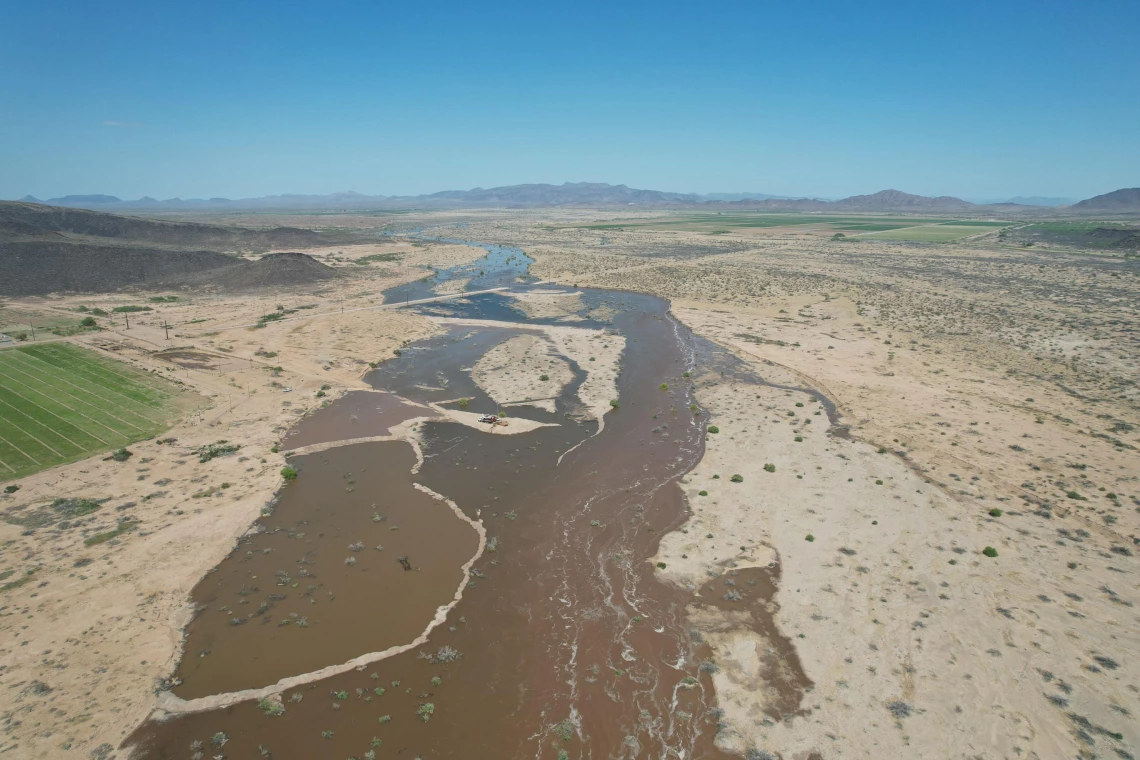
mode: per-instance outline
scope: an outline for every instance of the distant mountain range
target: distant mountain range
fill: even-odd
[[[366,195],[350,191],[325,195],[289,194],[232,200],[227,198],[158,200],[148,197],[128,201],[109,195],[69,195],[44,201],[28,196],[20,200],[57,206],[105,210],[205,211],[214,210],[353,210],[411,208],[434,209],[455,208],[634,207],[831,212],[874,212],[949,213],[1030,210],[1069,204],[1068,198],[1019,197],[996,203],[975,203],[951,196],[930,197],[910,194],[893,189],[831,201],[812,198],[796,198],[760,193],[724,193],[696,194],[637,189],[622,185],[582,182],[561,184],[522,184],[487,189],[453,190],[414,196]],[[1106,211],[1126,212],[1132,209],[1140,211],[1140,202],[1134,197],[1140,190],[1121,190],[1068,206],[1073,212]]]
[[[1051,207],[1069,206],[1075,203],[1076,199],[1064,197],[1036,196],[1014,196],[1016,197],[993,199],[980,199],[976,198],[970,199],[971,202],[982,205],[997,204],[1012,204],[1032,206]]]

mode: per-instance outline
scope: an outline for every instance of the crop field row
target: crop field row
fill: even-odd
[[[680,214],[672,216],[645,218],[586,225],[580,228],[601,231],[670,230],[714,234],[727,234],[737,230],[810,226],[829,231],[857,234],[861,237],[871,232],[877,239],[943,242],[1006,226],[1009,222],[886,216],[756,213],[752,214]],[[915,230],[914,235],[908,234],[907,230]]]
[[[881,240],[924,242],[948,242],[970,236],[977,235],[1000,226],[1007,226],[1003,224],[967,223],[950,222],[934,225],[920,225],[873,233],[864,237]]]
[[[135,441],[148,438],[168,428],[187,395],[175,385],[71,344],[61,342],[26,346],[0,351],[0,482],[104,451],[108,452]]]

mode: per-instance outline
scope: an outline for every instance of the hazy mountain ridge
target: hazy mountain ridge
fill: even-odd
[[[1062,207],[1061,198],[1019,197],[997,203],[976,203],[952,196],[927,197],[892,189],[830,201],[814,198],[798,198],[760,193],[681,193],[641,189],[605,183],[569,182],[559,185],[535,183],[465,190],[448,190],[416,196],[369,195],[348,191],[324,195],[286,194],[233,200],[224,198],[156,200],[147,196],[136,200],[124,200],[108,195],[71,195],[40,202],[27,195],[25,200],[55,206],[109,210],[187,210],[260,209],[299,210],[305,209],[350,210],[409,208],[489,208],[641,206],[663,208],[719,208],[794,211],[839,211],[947,213],[994,210],[1012,211]],[[1140,206],[1128,193],[1140,193],[1140,190],[1120,190],[1069,206],[1076,212],[1099,209],[1121,211]]]

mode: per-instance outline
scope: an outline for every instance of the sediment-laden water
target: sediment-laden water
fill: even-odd
[[[582,370],[557,403],[557,415],[531,408],[518,414],[561,423],[522,434],[497,437],[453,422],[421,422],[423,464],[413,476],[414,453],[404,441],[355,444],[295,458],[301,477],[285,488],[272,516],[193,591],[201,611],[190,626],[174,693],[184,698],[257,687],[415,639],[461,583],[457,573],[479,545],[475,531],[441,502],[411,487],[414,481],[451,500],[486,530],[486,549],[470,569],[468,586],[426,644],[362,668],[284,690],[280,706],[249,701],[145,724],[129,741],[138,757],[413,758],[477,757],[482,758],[700,758],[720,756],[713,743],[718,726],[706,654],[686,623],[686,604],[717,604],[708,588],[699,596],[658,582],[649,563],[661,536],[686,520],[687,508],[676,482],[703,454],[705,420],[696,409],[689,378],[698,357],[731,366],[672,318],[664,301],[647,295],[586,293],[619,305],[608,327],[627,338],[618,381],[620,407],[608,413],[604,427],[575,413]],[[469,369],[483,352],[527,327],[462,327],[411,347],[369,377],[375,387],[421,403],[471,398],[469,411],[491,411],[493,404],[471,380]],[[775,575],[764,575],[746,592],[763,627],[762,607],[774,591]],[[330,429],[320,419],[332,406],[309,419],[287,440],[327,439]],[[389,424],[380,411],[346,437]],[[781,709],[799,704],[794,672]]]

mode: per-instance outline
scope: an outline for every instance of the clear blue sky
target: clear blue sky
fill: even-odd
[[[670,191],[756,191],[837,197],[891,187],[917,193],[985,197],[1027,194],[1086,196],[1140,183],[1140,0],[736,2],[328,2],[160,2],[7,0],[0,29],[0,198],[103,192],[124,197],[228,197],[339,191],[404,194],[528,182],[602,181]]]

